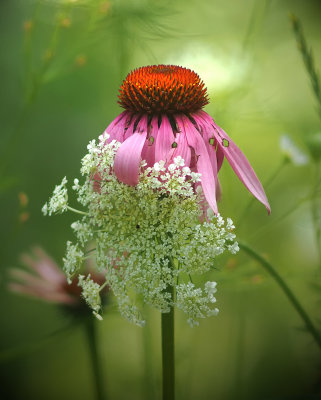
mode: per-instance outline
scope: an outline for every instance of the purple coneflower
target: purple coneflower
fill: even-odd
[[[68,285],[65,274],[52,258],[43,250],[39,247],[35,247],[31,254],[24,254],[20,257],[22,262],[29,270],[25,270],[18,268],[12,268],[10,272],[11,277],[15,280],[9,283],[9,289],[17,293],[30,296],[37,299],[63,306],[67,306],[70,310],[87,312],[88,308],[81,296],[82,291],[81,287],[77,284],[77,277]],[[92,273],[91,268],[86,268],[86,275],[90,272],[93,280],[98,283],[104,282],[103,276],[96,273]]]
[[[170,165],[176,156],[181,156],[190,169],[201,174],[201,186],[208,204],[214,213],[218,212],[216,200],[216,192],[219,187],[218,174],[225,157],[239,178],[250,192],[265,206],[270,214],[270,206],[262,186],[250,164],[242,152],[224,131],[214,122],[213,118],[201,109],[209,102],[206,89],[203,82],[197,74],[189,69],[178,66],[168,65],[155,65],[138,68],[131,72],[122,83],[119,96],[119,103],[125,110],[107,127],[106,132],[110,135],[108,142],[116,140],[122,143],[116,154],[114,168],[116,175],[121,182],[133,186],[138,183],[139,168],[141,160],[147,161],[146,167],[150,167],[161,160],[166,162],[165,166]]]

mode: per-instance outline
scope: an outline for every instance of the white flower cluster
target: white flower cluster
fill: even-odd
[[[217,308],[209,307],[216,302],[216,298],[212,294],[216,292],[216,282],[206,282],[204,291],[200,288],[195,288],[194,284],[190,282],[177,285],[176,292],[177,297],[176,302],[176,306],[184,311],[189,317],[187,321],[192,327],[199,325],[198,319],[203,318],[210,316],[217,315],[219,311]]]
[[[74,245],[69,241],[68,240],[67,245],[66,255],[63,259],[64,265],[64,270],[66,274],[68,282],[69,283],[73,282],[72,281],[71,277],[72,278],[76,271],[78,271],[82,264],[84,256],[84,252],[79,248],[78,244]]]
[[[95,250],[91,254],[99,271],[105,275],[106,283],[113,292],[117,300],[119,309],[123,316],[139,325],[145,324],[139,308],[140,300],[155,307],[162,312],[169,312],[170,308],[176,306],[185,312],[191,325],[198,325],[198,319],[217,314],[218,310],[214,308],[216,287],[216,282],[207,282],[203,288],[194,286],[191,280],[194,274],[202,274],[214,268],[216,257],[226,250],[234,254],[239,249],[233,232],[234,226],[230,218],[226,221],[219,215],[208,214],[205,222],[201,224],[203,194],[194,188],[198,186],[202,175],[193,172],[184,164],[184,160],[180,157],[175,158],[172,164],[166,167],[162,161],[149,168],[143,160],[140,167],[139,182],[134,188],[119,182],[114,173],[113,167],[114,159],[120,143],[113,141],[107,144],[108,136],[103,136],[97,145],[93,140],[88,147],[88,153],[82,160],[81,174],[86,178],[82,186],[76,178],[73,188],[77,193],[79,203],[88,210],[82,219],[71,224],[78,240],[76,244],[67,243],[67,253],[63,264],[69,281],[74,274],[78,274],[84,256],[87,241],[95,242]],[[80,277],[79,283],[83,290],[83,296],[96,314],[100,311],[99,291],[103,288],[88,278]]]
[[[91,278],[90,274],[89,273],[86,277],[83,275],[79,275],[78,278],[78,284],[82,289],[82,295],[85,300],[89,306],[93,309],[94,315],[99,316],[98,312],[99,313],[101,306],[101,301],[99,293],[101,288],[99,284],[95,283]]]
[[[43,206],[42,211],[44,215],[48,215],[50,216],[53,214],[58,213],[62,213],[66,211],[67,211],[68,199],[68,194],[66,186],[67,182],[67,181],[66,177],[64,177],[60,185],[57,185],[54,190],[52,196],[47,203]]]

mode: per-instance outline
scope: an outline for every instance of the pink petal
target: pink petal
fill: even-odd
[[[139,120],[139,117],[134,117],[130,120],[128,120],[128,126],[124,127],[123,138],[124,139],[120,142],[124,142],[127,139],[132,135],[135,133],[135,126],[137,126],[137,120]]]
[[[156,140],[155,147],[155,162],[163,161],[166,163],[171,159],[174,151],[172,145],[175,141],[175,139],[171,125],[167,117],[162,115],[162,120]]]
[[[141,159],[141,155],[142,151],[147,135],[147,117],[145,121],[144,116],[136,128],[137,132],[132,135],[124,141],[118,150],[115,157],[114,166],[114,170],[117,177],[120,181],[124,183],[133,186],[138,185],[139,166]]]
[[[206,112],[200,111],[192,115],[194,119],[198,128],[201,132],[204,138],[209,154],[213,168],[214,176],[216,177],[222,165],[224,158],[224,154],[217,146],[217,141],[213,134],[213,119],[211,119],[211,124],[208,123],[210,117]],[[212,155],[212,150],[209,148],[211,147],[216,150],[215,158],[216,166],[213,166],[214,161]],[[214,139],[214,144],[210,144],[210,139]],[[204,118],[206,114],[209,118]]]
[[[158,117],[154,116],[149,126],[148,136],[148,140],[146,140],[143,148],[141,158],[146,161],[148,167],[152,167],[154,165],[155,161],[155,154],[156,144],[158,133]]]
[[[48,291],[43,288],[39,287],[29,287],[22,284],[14,283],[10,283],[8,286],[10,290],[17,293],[22,294],[28,295],[37,299],[55,303],[68,304],[75,304],[78,299],[62,291]]]
[[[217,145],[216,153],[217,161],[217,172],[219,172],[222,166],[224,159],[224,153],[221,148],[221,147]]]
[[[180,126],[181,130],[185,132],[188,143],[188,145],[194,149],[196,154],[198,158],[196,166],[199,173],[201,173],[201,183],[205,197],[209,205],[213,212],[217,214],[218,212],[216,201],[216,186],[215,179],[211,162],[206,146],[202,137],[188,118],[184,116],[180,117],[175,117]]]
[[[236,174],[246,187],[266,208],[269,214],[271,211],[269,203],[262,186],[254,171],[245,156],[242,152],[225,132],[217,125],[213,121],[214,133],[216,138],[218,142],[218,147],[224,154]]]
[[[116,141],[122,142],[123,140],[123,136],[125,129],[127,123],[131,115],[127,112],[129,111],[124,111],[111,122],[105,130],[105,132],[109,134],[110,136],[108,140],[106,141],[109,143],[113,140],[118,140]]]
[[[66,282],[66,278],[60,267],[56,263],[42,248],[38,247],[33,247],[33,254],[36,258],[35,260],[27,254],[23,254],[21,257],[24,263],[35,270],[38,274],[40,276],[51,283],[61,284]]]

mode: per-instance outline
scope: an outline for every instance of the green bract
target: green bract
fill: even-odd
[[[184,167],[184,160],[178,156],[173,163],[166,167],[164,162],[156,163],[151,169],[143,160],[138,184],[134,187],[119,182],[113,172],[114,157],[120,145],[116,140],[106,144],[106,134],[97,145],[93,140],[88,146],[89,153],[83,158],[81,172],[85,179],[82,186],[76,178],[73,188],[78,193],[78,201],[87,211],[82,218],[71,225],[77,238],[74,244],[68,242],[66,255],[64,259],[64,268],[68,279],[79,272],[82,260],[86,257],[93,257],[98,270],[104,274],[108,285],[116,297],[121,314],[138,325],[144,325],[144,320],[139,309],[139,300],[155,307],[161,312],[169,312],[170,308],[176,306],[187,314],[190,325],[198,325],[198,319],[217,314],[218,310],[214,308],[216,287],[216,282],[207,282],[203,288],[197,287],[190,281],[193,274],[202,274],[214,267],[216,257],[226,250],[234,254],[239,250],[233,231],[234,227],[232,221],[228,218],[226,223],[221,216],[208,213],[205,222],[201,222],[204,214],[204,200],[200,185],[200,174],[193,173],[188,167]],[[89,278],[80,277],[80,285],[83,290],[83,296],[95,313],[100,312],[99,286]],[[46,213],[57,212],[51,208],[51,204],[56,204],[55,197],[62,198],[57,189],[45,208]],[[176,295],[173,299],[168,288],[173,287]],[[89,242],[93,250],[85,255]],[[66,204],[59,211],[67,209]],[[65,190],[65,186],[61,184],[61,190]]]

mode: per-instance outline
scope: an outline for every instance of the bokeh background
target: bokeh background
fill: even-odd
[[[244,151],[266,188],[272,209],[270,217],[259,202],[249,203],[251,197],[226,162],[220,173],[223,190],[220,212],[236,221],[238,240],[248,244],[264,256],[287,282],[316,325],[320,329],[320,266],[309,197],[313,189],[315,164],[310,156],[306,165],[298,166],[290,162],[280,168],[285,156],[279,145],[281,135],[287,133],[307,155],[306,137],[321,131],[316,101],[289,21],[289,12],[295,13],[302,23],[307,40],[314,50],[315,64],[320,66],[321,9],[319,0],[229,0],[174,1],[136,0],[0,0],[1,87],[0,94],[1,135],[0,140],[1,162],[0,203],[1,214],[0,327],[0,399],[94,399],[93,382],[86,338],[82,325],[53,305],[13,294],[7,288],[11,266],[20,266],[19,256],[36,244],[42,246],[60,264],[64,254],[66,241],[73,238],[70,224],[75,218],[67,214],[45,219],[40,211],[54,187],[65,175],[71,179],[79,176],[80,161],[90,140],[97,137],[120,111],[117,101],[118,88],[128,72],[134,68],[149,64],[172,63],[195,69],[208,87],[210,102],[206,109]],[[205,278],[218,281],[219,316],[202,321],[198,328],[190,328],[182,314],[176,314],[177,399],[218,399],[321,399],[321,366],[320,349],[296,312],[276,283],[258,263],[241,251],[236,257],[219,259],[217,268]],[[160,340],[160,314],[146,308],[147,326],[143,329],[133,326],[119,316],[111,298],[103,320],[98,326],[100,353],[103,360],[106,391],[109,399],[160,399],[161,371]]]

